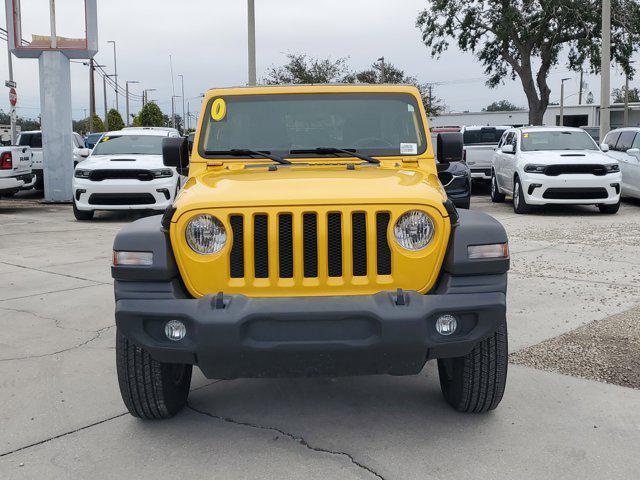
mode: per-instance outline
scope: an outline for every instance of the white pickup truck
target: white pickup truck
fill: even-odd
[[[471,172],[472,179],[477,180],[489,181],[491,177],[492,162],[495,150],[504,132],[512,127],[504,126],[464,126],[461,130],[463,137],[463,157]]]
[[[5,147],[0,147],[0,196],[10,196],[22,189],[30,188],[36,180],[32,172],[32,152],[28,146],[7,146]]]

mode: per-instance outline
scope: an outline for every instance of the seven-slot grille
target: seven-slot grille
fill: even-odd
[[[544,171],[544,174],[548,176],[556,176],[564,174],[592,174],[598,176],[606,175],[607,171],[604,165],[594,164],[556,164],[547,166]]]
[[[142,181],[150,181],[154,179],[154,175],[149,170],[135,169],[99,169],[90,171],[89,179],[93,181],[99,181],[113,179],[134,179]]]
[[[333,278],[346,276],[363,277],[370,275],[390,275],[392,271],[391,251],[388,243],[387,234],[390,217],[388,212],[368,213],[356,211],[350,213],[332,212],[324,213],[308,212],[300,214],[284,213],[273,214],[259,213],[252,215],[231,215],[229,221],[233,237],[229,260],[230,268],[229,274],[231,278],[242,278],[252,276],[257,279],[273,278],[288,279],[294,278],[295,258],[301,258],[301,276],[305,278],[318,278],[321,271],[326,271],[328,277]],[[253,253],[253,271],[247,271],[247,248],[251,248]],[[252,222],[253,237],[249,243],[245,238],[247,222]],[[294,235],[298,224],[302,239],[296,244],[301,245],[302,251],[297,251]],[[277,255],[277,271],[270,271],[270,259],[271,255]],[[375,267],[373,272],[368,267],[368,255],[376,255]],[[326,252],[326,265],[320,265],[320,249]],[[345,233],[351,232],[351,248],[346,248]],[[373,215],[375,228],[369,228],[366,215]],[[270,234],[275,227],[277,238]],[[326,216],[319,220],[320,215]]]

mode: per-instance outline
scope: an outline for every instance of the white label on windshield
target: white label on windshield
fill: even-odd
[[[413,105],[409,104],[407,105],[408,107],[408,112],[414,112],[415,110]]]
[[[401,143],[400,146],[400,153],[403,154],[409,155],[413,155],[417,154],[417,144],[415,143]]]

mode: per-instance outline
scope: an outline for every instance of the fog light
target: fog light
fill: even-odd
[[[174,341],[180,341],[185,337],[186,333],[186,326],[181,321],[177,320],[172,320],[167,322],[165,326],[165,334],[168,339]]]
[[[457,320],[453,315],[447,314],[439,317],[436,321],[436,329],[439,334],[446,336],[450,335],[454,333],[457,327]]]

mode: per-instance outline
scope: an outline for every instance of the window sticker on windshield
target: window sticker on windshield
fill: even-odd
[[[103,136],[105,137],[102,137],[101,142],[105,142],[109,140],[111,138],[107,136]]]
[[[528,133],[524,133],[523,136],[524,138],[528,138],[529,136],[529,134]]]
[[[407,106],[408,108],[408,112],[414,112],[415,110],[413,105],[409,104]]]
[[[417,144],[415,143],[401,143],[400,146],[400,153],[403,154],[409,155],[413,155],[417,154]]]
[[[225,100],[221,98],[217,98],[217,99],[213,101],[211,108],[211,116],[214,121],[219,121],[223,120],[226,114],[226,104]]]

